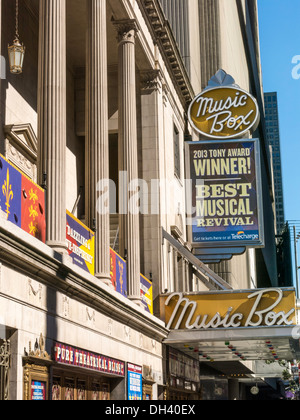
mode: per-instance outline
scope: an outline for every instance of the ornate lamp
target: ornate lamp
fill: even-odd
[[[20,42],[19,38],[18,27],[18,17],[19,7],[18,0],[16,0],[16,29],[15,40],[14,38],[13,44],[8,46],[8,52],[10,67],[10,72],[14,74],[22,74],[25,53],[25,49],[24,45]]]

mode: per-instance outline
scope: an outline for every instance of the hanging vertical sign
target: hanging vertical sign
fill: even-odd
[[[110,269],[111,281],[114,288],[117,292],[121,294],[125,297],[127,297],[127,266],[126,261],[119,256],[114,250],[110,249]]]
[[[7,220],[11,222],[21,228],[21,208],[22,174],[2,156],[0,156],[0,184],[1,188],[0,195],[0,206],[2,211],[6,214]]]
[[[45,243],[46,241],[46,231],[45,208],[45,192],[38,186],[31,181],[26,176],[22,175],[22,179],[21,210],[22,217],[21,224],[22,229],[38,239]]]
[[[74,264],[93,275],[95,271],[94,255],[95,243],[95,236],[94,232],[89,229],[69,212],[67,211],[66,239],[68,252],[72,259]]]
[[[7,220],[20,228],[34,237],[45,243],[46,237],[45,201],[45,191],[36,184],[2,156],[0,154],[0,208],[5,213]]]
[[[141,291],[142,304],[143,304],[145,311],[153,315],[153,287],[152,282],[145,277],[146,276],[141,275],[140,277]]]
[[[188,198],[189,210],[189,223],[190,239],[194,247],[210,246],[227,247],[246,246],[259,247],[264,245],[263,222],[259,142],[256,138],[249,140],[237,140],[222,142],[191,142],[187,144],[187,153],[190,182],[190,194]]]

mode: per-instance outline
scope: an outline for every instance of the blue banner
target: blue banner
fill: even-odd
[[[0,194],[0,206],[2,211],[6,213],[7,217],[7,220],[13,223],[21,228],[21,199],[22,177],[21,173],[11,165],[0,155],[0,185],[1,189]]]

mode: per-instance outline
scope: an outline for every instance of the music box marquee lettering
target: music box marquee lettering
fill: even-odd
[[[208,88],[195,97],[189,108],[188,115],[191,126],[200,134],[213,139],[225,139],[241,137],[251,129],[255,129],[258,125],[260,116],[259,109],[256,99],[252,95],[245,91],[235,84],[233,78],[221,70],[213,77],[209,83]]]
[[[204,330],[220,328],[258,327],[263,326],[271,327],[272,326],[289,326],[294,325],[294,320],[290,319],[295,313],[295,308],[291,309],[289,308],[287,312],[282,310],[278,312],[273,311],[282,303],[284,297],[282,289],[270,289],[266,290],[259,290],[252,293],[247,296],[250,306],[246,313],[237,312],[233,307],[229,307],[225,316],[217,312],[214,316],[202,313],[201,308],[201,302],[191,300],[182,293],[175,293],[169,296],[164,304],[168,307],[177,296],[178,300],[168,322],[167,328],[175,330]],[[263,304],[266,297],[272,294],[276,296],[267,307]]]

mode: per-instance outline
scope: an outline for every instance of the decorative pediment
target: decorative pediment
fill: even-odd
[[[37,172],[36,168],[37,160],[38,142],[37,137],[30,123],[29,124],[11,125],[4,126],[4,131],[6,139],[5,144],[5,157],[36,183]]]

